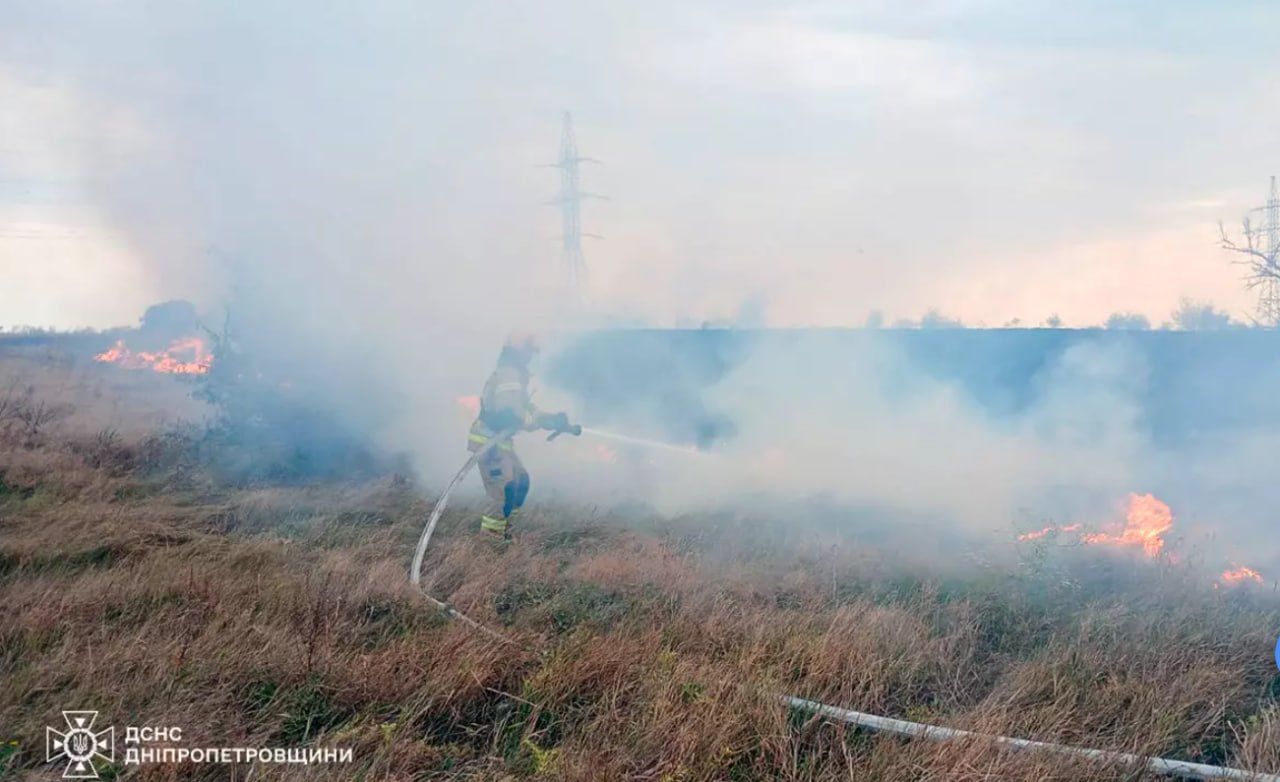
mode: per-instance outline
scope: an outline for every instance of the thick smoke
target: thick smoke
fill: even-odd
[[[512,99],[495,93],[479,96],[437,64],[465,59],[480,30],[440,24],[433,4],[389,2],[377,8],[271,2],[242,7],[211,3],[107,5],[58,1],[20,4],[0,34],[5,68],[70,94],[81,108],[79,164],[95,206],[167,296],[194,299],[218,326],[226,304],[247,350],[291,384],[294,394],[397,447],[413,450],[429,475],[457,461],[454,397],[479,385],[509,327],[546,328],[563,324],[566,312],[554,271],[553,212],[538,205],[554,188],[554,177],[533,167],[553,149],[559,114],[552,108],[545,117],[548,142],[535,150],[513,147],[504,114]]]
[[[425,486],[440,486],[463,459],[468,413],[455,398],[478,392],[508,328],[568,332],[587,323],[555,284],[554,215],[536,207],[554,188],[553,172],[536,168],[555,146],[560,94],[553,90],[533,101],[547,107],[542,134],[509,132],[517,107],[528,119],[529,94],[445,70],[446,61],[464,69],[491,46],[481,14],[450,16],[439,4],[391,1],[375,4],[94,4],[46,0],[10,10],[0,41],[6,68],[73,94],[89,132],[80,160],[96,206],[168,295],[197,299],[213,317],[227,303],[249,351],[290,381],[297,394],[391,449],[409,452]],[[1245,550],[1262,542],[1278,492],[1272,469],[1278,440],[1272,430],[1222,434],[1190,443],[1161,443],[1148,424],[1152,370],[1146,354],[1121,340],[1085,340],[1036,370],[1028,395],[995,412],[887,337],[783,334],[766,339],[727,337],[725,347],[693,361],[660,339],[628,341],[622,353],[597,353],[598,390],[661,379],[649,398],[584,396],[551,371],[578,342],[568,333],[548,354],[538,403],[632,435],[692,444],[707,432],[721,439],[704,455],[627,446],[590,436],[548,444],[527,436],[520,446],[534,475],[534,499],[557,495],[591,503],[645,502],[664,514],[822,497],[834,503],[926,518],[977,532],[1002,532],[1024,511],[1065,522],[1102,517],[1128,491],[1152,491],[1172,502],[1188,535],[1216,529]]]
[[[1151,493],[1171,504],[1177,518],[1170,539],[1182,538],[1192,551],[1265,564],[1278,550],[1270,537],[1280,486],[1267,476],[1280,440],[1280,411],[1261,398],[1246,399],[1231,387],[1245,379],[1277,387],[1258,365],[1276,343],[1262,334],[1158,334],[1139,336],[1100,332],[690,332],[662,340],[643,334],[590,337],[568,348],[551,373],[583,403],[590,424],[693,444],[699,420],[723,415],[732,425],[707,455],[671,455],[652,449],[618,449],[617,462],[585,467],[606,440],[536,450],[542,477],[571,496],[597,492],[599,500],[641,499],[662,512],[791,506],[797,514],[815,496],[850,512],[827,520],[845,527],[858,509],[884,518],[921,519],[951,531],[1008,542],[1014,525],[1083,523],[1094,528],[1123,521],[1123,503],[1130,492]],[[608,477],[584,487],[583,469]],[[627,366],[645,366],[651,375],[627,377]],[[662,399],[686,401],[674,414]],[[600,398],[613,399],[608,408],[591,408]],[[612,367],[618,376],[601,374],[600,367]]]

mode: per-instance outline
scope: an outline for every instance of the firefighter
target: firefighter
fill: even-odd
[[[553,431],[552,438],[560,433],[581,434],[581,426],[571,425],[565,413],[540,413],[531,402],[529,391],[530,363],[540,349],[537,339],[533,334],[518,332],[509,335],[502,349],[495,369],[485,384],[480,400],[480,413],[470,429],[468,449],[474,453],[500,433],[544,429]],[[530,487],[529,475],[515,452],[512,437],[508,435],[480,459],[478,466],[488,498],[480,523],[481,531],[510,540],[514,517],[527,498]]]

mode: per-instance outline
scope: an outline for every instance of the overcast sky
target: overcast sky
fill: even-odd
[[[88,2],[9,0],[0,39],[0,325],[105,326],[134,322],[147,304],[174,296],[214,305],[232,277],[227,263],[281,265],[276,285],[307,285],[318,268],[335,279],[436,287],[451,302],[498,286],[539,295],[564,277],[557,250],[556,171],[536,166],[556,158],[562,109],[572,110],[581,152],[603,162],[583,169],[583,187],[611,197],[583,205],[583,228],[606,238],[585,241],[593,301],[603,313],[664,325],[760,310],[771,325],[859,325],[876,309],[892,320],[937,308],[972,324],[1039,323],[1055,312],[1071,325],[1093,324],[1120,310],[1164,320],[1183,295],[1210,301],[1243,316],[1252,301],[1216,244],[1218,219],[1233,223],[1265,197],[1268,175],[1280,172],[1280,61],[1275,42],[1280,6],[1272,1],[953,0],[814,2],[392,2]]]

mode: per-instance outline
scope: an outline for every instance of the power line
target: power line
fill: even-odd
[[[579,166],[582,162],[599,163],[597,159],[581,156],[578,151],[570,113],[566,110],[563,114],[563,124],[558,162],[548,166],[560,169],[560,194],[550,204],[560,207],[562,219],[562,262],[567,272],[570,286],[575,292],[581,292],[586,284],[586,264],[581,242],[582,237],[603,238],[597,235],[582,232],[580,208],[582,200],[592,198],[602,199],[606,197],[582,191],[580,187]]]
[[[1277,177],[1271,176],[1269,195],[1264,207],[1265,221],[1266,256],[1271,274],[1264,277],[1259,290],[1259,315],[1263,322],[1271,324],[1280,324],[1280,268],[1277,268],[1277,259],[1280,254],[1280,194],[1277,190]]]

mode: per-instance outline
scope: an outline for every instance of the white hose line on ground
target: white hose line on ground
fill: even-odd
[[[788,695],[778,695],[782,702],[797,709],[868,729],[939,741],[967,738],[980,739],[1017,750],[1035,750],[1086,757],[1095,760],[1134,766],[1140,765],[1157,774],[1202,780],[1229,779],[1257,782],[1280,782],[1280,776],[1250,772],[1244,770],[1159,758],[1151,758],[1125,753],[1074,747],[1030,740],[990,735],[890,718],[845,709]],[[410,582],[437,608],[448,616],[454,618],[504,644],[520,646],[518,642],[472,619],[448,604],[431,596],[420,584],[421,567],[430,539],[453,490],[470,472],[480,458],[499,443],[510,438],[514,432],[505,432],[492,438],[472,455],[458,472],[437,501],[419,540],[410,572]]]
[[[1243,770],[1168,759],[1139,756],[1127,753],[1081,748],[1057,744],[983,734],[889,718],[840,708],[791,696],[780,696],[781,700],[794,708],[865,728],[936,741],[970,738],[980,739],[1018,750],[1034,750],[1073,755],[1131,766],[1143,766],[1153,773],[1205,780],[1224,779],[1251,780],[1255,782],[1280,782],[1280,776],[1257,773]]]
[[[501,442],[509,441],[515,431],[504,431],[493,436],[480,448],[473,453],[448,485],[435,504],[418,542],[409,576],[411,584],[418,588],[425,598],[446,615],[459,620],[471,627],[505,644],[515,644],[516,642],[470,618],[447,603],[431,596],[421,585],[420,580],[422,563],[430,540],[452,492],[470,472],[482,457]]]

